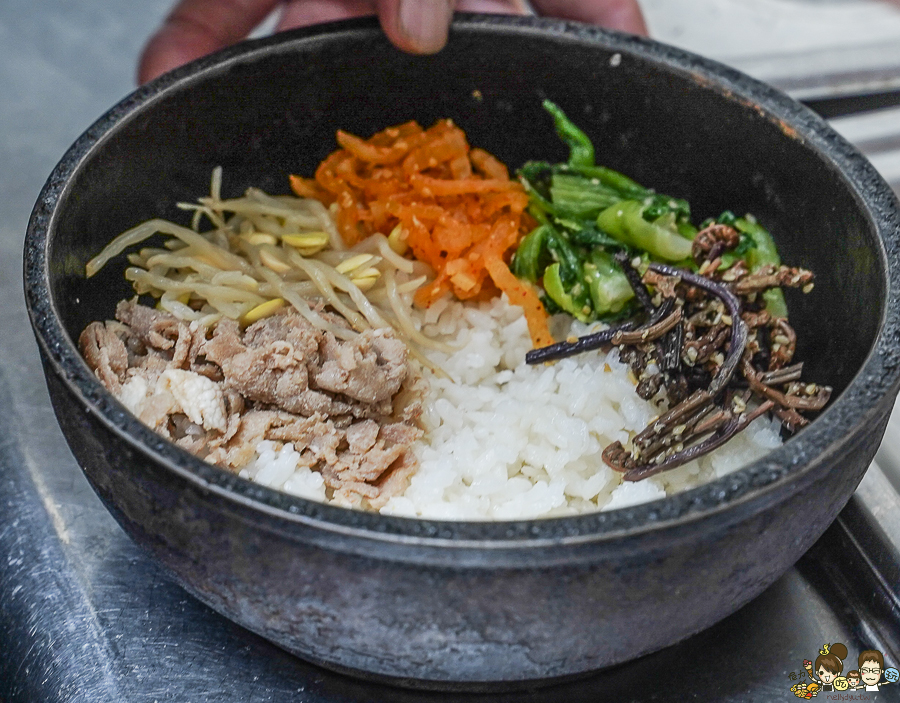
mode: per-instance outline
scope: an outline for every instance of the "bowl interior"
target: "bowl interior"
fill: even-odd
[[[108,114],[98,125],[108,131],[81,159],[56,208],[51,226],[48,260],[52,301],[72,341],[90,321],[112,318],[117,300],[134,294],[122,276],[127,262],[120,258],[91,280],[84,279],[84,264],[118,233],[153,216],[189,223],[191,216],[174,205],[207,193],[212,168],[224,167],[223,195],[235,196],[251,185],[276,193],[289,193],[287,174],[311,175],[319,161],[336,148],[335,131],[340,128],[366,137],[384,127],[414,119],[426,126],[449,116],[467,132],[471,145],[485,148],[514,169],[528,159],[564,160],[566,153],[540,103],[545,97],[555,101],[594,139],[598,160],[662,192],[690,200],[696,222],[727,209],[752,213],[773,232],[785,263],[812,269],[818,277],[812,294],[787,293],[792,320],[798,332],[807,378],[845,389],[869,355],[883,318],[887,285],[882,249],[870,212],[828,155],[831,133],[805,109],[738,75],[657,44],[592,31],[589,36],[570,31],[536,33],[528,23],[459,23],[446,50],[433,57],[413,57],[391,47],[372,22],[358,22],[319,36],[303,32],[241,48],[183,71],[136,95],[139,110]]]

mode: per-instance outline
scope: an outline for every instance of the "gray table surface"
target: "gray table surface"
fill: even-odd
[[[128,540],[93,494],[65,445],[49,405],[21,291],[21,248],[28,215],[42,183],[66,148],[95,119],[131,89],[139,46],[168,9],[169,0],[124,3],[111,0],[4,0],[0,6],[0,283],[4,304],[0,310],[0,506],[0,696],[15,700],[120,701],[323,701],[432,700],[432,696],[387,691],[323,672],[300,662],[219,617],[175,586]],[[820,643],[841,636],[846,643],[882,641],[878,633],[826,607],[829,585],[803,567],[793,570],[763,596],[728,621],[672,652],[631,665],[599,683],[547,693],[522,694],[508,700],[592,700],[600,690],[639,701],[655,666],[683,670],[678,658],[708,659],[710,666],[692,665],[693,686],[676,687],[658,700],[685,699],[695,691],[716,689],[722,700],[747,700],[750,687],[771,697],[785,694],[789,662],[815,653],[797,650],[796,642]],[[734,643],[730,656],[762,652],[763,667],[747,681],[717,684],[730,660],[715,648],[722,639]],[[888,480],[878,473],[871,494],[884,493]],[[761,629],[759,620],[773,618],[773,608],[786,617]],[[747,634],[729,639],[735,629]]]

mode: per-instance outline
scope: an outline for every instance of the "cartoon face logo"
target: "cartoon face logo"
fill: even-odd
[[[897,668],[889,667],[884,672],[884,676],[885,680],[891,683],[894,683],[900,680],[900,672]]]
[[[847,678],[841,676],[834,679],[833,683],[835,690],[840,691],[846,691],[849,687],[849,683]]]
[[[859,669],[863,683],[867,685],[876,685],[881,678],[882,670],[876,661],[866,661]]]
[[[832,683],[836,676],[835,672],[830,671],[824,668],[825,667],[820,667],[817,673],[819,679],[824,683]]]

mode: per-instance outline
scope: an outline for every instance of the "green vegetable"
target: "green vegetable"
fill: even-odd
[[[573,166],[593,166],[595,162],[595,156],[593,144],[586,134],[573,123],[568,118],[558,106],[549,100],[544,100],[543,106],[553,117],[557,134],[570,148],[568,163]]]
[[[578,166],[568,165],[559,167],[558,172],[572,172],[592,181],[597,181],[602,185],[617,192],[621,199],[642,199],[654,193],[623,174],[607,167],[597,165],[587,166]]]
[[[582,223],[580,229],[569,232],[569,239],[574,245],[583,247],[589,251],[599,247],[618,249],[629,248],[625,244],[603,232],[597,227],[596,222],[588,221]]]
[[[646,251],[652,256],[673,262],[681,261],[689,257],[691,252],[691,242],[681,236],[671,219],[664,217],[649,223],[643,216],[645,205],[638,201],[631,200],[618,203],[602,211],[597,218],[597,227],[626,244]]]
[[[552,229],[549,224],[545,224],[535,229],[521,241],[513,259],[512,266],[513,273],[518,277],[536,283],[541,275],[541,261],[545,248],[545,240],[548,232]]]
[[[590,295],[584,276],[582,256],[560,232],[550,228],[545,236],[546,246],[551,256],[559,265],[555,274],[559,279],[571,301],[568,308],[559,298],[548,292],[559,305],[582,321],[587,321],[593,318]],[[546,291],[546,270],[544,271]]]
[[[733,212],[726,210],[717,218],[716,223],[728,225],[734,227],[736,222],[737,218]]]
[[[520,178],[524,180],[529,188],[535,188],[540,184],[546,181],[554,172],[559,167],[543,161],[528,161],[517,171]]]
[[[576,218],[594,218],[604,209],[617,202],[621,201],[622,198],[617,191],[600,183],[594,183],[589,179],[576,175],[554,174],[551,179],[550,194],[553,205],[558,207]]]
[[[564,311],[585,322],[622,314],[633,294],[626,277],[609,252],[617,249],[637,247],[639,255],[643,243],[651,242],[656,250],[670,253],[668,260],[683,260],[690,247],[688,241],[696,232],[689,220],[690,210],[686,201],[655,193],[620,172],[594,163],[594,147],[587,135],[569,120],[560,108],[548,100],[543,105],[553,118],[557,133],[568,146],[570,153],[567,163],[555,164],[539,161],[527,162],[518,173],[529,195],[529,213],[541,224],[521,242],[512,262],[514,274],[542,286],[548,311]],[[643,217],[644,223],[618,223],[609,231],[598,223],[603,212],[623,203],[634,202],[636,220]]]
[[[545,268],[543,279],[543,287],[548,296],[564,311],[572,315],[583,322],[588,322],[592,319],[590,306],[582,303],[578,300],[576,294],[581,292],[577,287],[572,288],[572,294],[569,293],[569,287],[563,283],[560,263],[555,263]],[[580,284],[584,290],[585,285]]]
[[[733,226],[740,232],[746,234],[751,240],[754,246],[747,252],[746,260],[752,271],[756,271],[761,267],[768,264],[780,266],[781,262],[773,239],[768,231],[764,228],[751,216],[735,219]]]
[[[781,260],[771,234],[752,217],[748,215],[747,217],[735,219],[733,226],[740,232],[747,235],[754,245],[746,252],[745,259],[752,273],[767,265],[780,266]],[[766,310],[774,317],[787,317],[788,313],[787,308],[782,291],[778,287],[763,292],[763,298],[766,303]]]
[[[687,201],[660,194],[652,194],[644,199],[648,206],[644,213],[645,220],[652,221],[666,214],[672,214],[678,222],[689,223],[690,217],[690,208]]]
[[[620,312],[634,295],[633,291],[625,275],[609,253],[601,250],[596,250],[591,253],[589,261],[584,264],[585,277],[588,283],[595,313],[599,315],[606,315]]]
[[[680,236],[692,242],[699,230],[689,222],[682,222],[676,222],[676,228]]]
[[[561,233],[551,227],[548,230],[546,236],[546,244],[547,248],[551,253],[555,261],[561,263],[562,271],[562,275],[565,282],[572,284],[578,281],[581,267],[581,262],[578,253]]]

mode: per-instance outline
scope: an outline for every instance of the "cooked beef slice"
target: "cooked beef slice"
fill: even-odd
[[[114,333],[114,323],[109,322],[105,323],[93,322],[80,334],[79,342],[84,358],[101,381],[110,391],[117,393],[128,369],[129,361],[128,354],[124,341]]]
[[[318,412],[347,414],[347,404],[311,388],[309,382],[309,367],[317,362],[318,348],[317,331],[297,315],[292,315],[287,324],[277,324],[278,330],[285,334],[281,339],[273,339],[265,319],[250,326],[243,336],[235,320],[223,320],[218,324],[212,338],[202,346],[202,352],[207,360],[216,364],[222,369],[226,388],[234,389],[250,400],[275,406],[296,414],[310,416]],[[287,316],[279,314],[279,323]]]
[[[410,373],[406,346],[386,330],[366,330],[351,341],[339,341],[331,333],[320,331],[298,314],[288,313],[266,318],[252,325],[242,334],[235,320],[223,320],[218,324],[212,338],[201,346],[199,353],[222,369],[226,387],[238,390],[245,398],[278,407],[307,417],[320,412],[330,416],[347,415],[361,418],[392,414],[391,402]]]
[[[421,376],[412,371],[406,346],[387,330],[368,330],[345,342],[312,326],[306,319],[290,310],[256,322],[243,331],[234,320],[222,319],[212,331],[182,322],[167,313],[131,301],[122,301],[117,308],[118,322],[91,323],[80,336],[83,356],[102,382],[145,422],[195,455],[237,472],[254,458],[256,446],[264,439],[293,444],[304,465],[321,472],[334,499],[341,504],[381,508],[391,496],[403,491],[417,464],[411,446],[423,434],[416,424],[421,411]],[[181,406],[190,399],[177,400],[160,380],[176,371],[196,383],[217,383],[220,406],[216,423],[198,423],[197,409]]]
[[[371,404],[382,402],[395,396],[399,390],[408,372],[407,357],[408,351],[405,345],[384,330],[367,330],[351,341],[341,342],[329,334],[324,334],[319,349],[320,355],[318,368],[313,369],[313,381],[319,388],[336,393],[341,393],[361,402]]]
[[[187,324],[178,320],[171,314],[138,304],[135,299],[119,301],[116,311],[116,317],[119,321],[128,326],[134,334],[145,346],[154,348],[158,350],[172,350],[173,356],[177,356],[181,360],[186,357],[191,341],[191,333]],[[176,354],[174,350],[180,346],[180,353]]]
[[[125,327],[127,336],[126,343],[129,348],[129,362],[131,366],[151,367],[160,372],[166,369],[176,369],[189,370],[217,381],[221,379],[221,369],[199,358],[202,346],[207,342],[207,329],[190,325],[177,319],[169,313],[140,305],[135,299],[118,302],[115,318]]]

